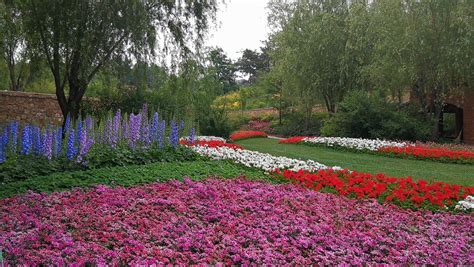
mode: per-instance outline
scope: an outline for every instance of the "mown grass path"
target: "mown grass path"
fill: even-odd
[[[256,138],[238,141],[237,143],[247,149],[268,153],[277,156],[283,156],[306,160],[310,159],[330,166],[340,166],[347,169],[375,174],[380,173],[396,177],[403,177],[410,176],[415,179],[424,179],[430,181],[441,181],[449,183],[454,183],[462,185],[474,186],[474,165],[450,164],[419,160],[413,160],[394,158],[369,154],[343,151],[329,148],[292,144],[278,144],[278,140],[266,138]]]

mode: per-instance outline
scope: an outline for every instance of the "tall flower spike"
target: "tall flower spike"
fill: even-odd
[[[16,153],[17,149],[18,135],[18,129],[19,123],[16,121],[15,121],[11,123],[10,132],[11,130],[11,143],[10,141],[11,147],[11,151],[14,153]]]
[[[74,129],[70,127],[70,131],[68,137],[67,148],[66,155],[68,159],[72,161],[76,155],[77,151],[76,153],[75,140],[75,136]]]
[[[152,120],[150,127],[150,138],[152,143],[156,143],[158,140],[157,141],[158,134],[159,120],[159,116],[157,112],[155,112],[153,117]]]
[[[62,152],[62,127],[58,127],[58,128],[55,134],[55,153],[54,153],[56,157],[60,157]]]
[[[77,131],[76,129],[77,137],[77,142],[78,144],[81,138],[83,125],[82,120],[83,119],[79,118],[77,124]]]
[[[118,109],[113,119],[112,131],[111,140],[112,144],[114,147],[118,144],[119,140],[119,134],[121,123],[121,111],[122,110]]]
[[[21,154],[25,155],[29,155],[32,151],[33,146],[31,130],[31,126],[29,125],[25,125],[22,132],[22,141]]]
[[[165,144],[165,139],[166,121],[164,120],[162,120],[159,127],[157,139],[158,141],[159,148],[163,148]]]
[[[139,142],[141,125],[142,114],[140,113],[136,115],[130,113],[129,130],[129,146],[134,149],[136,147],[138,140]]]
[[[77,158],[77,162],[83,162],[83,160],[86,154],[87,154],[90,147],[88,145],[88,138],[86,128],[82,129],[81,139],[79,141],[79,154]]]
[[[0,138],[0,164],[5,162],[6,160],[7,149],[8,137],[8,130],[6,126],[3,130],[2,136]]]
[[[43,141],[43,154],[47,159],[51,160],[53,155],[53,131],[49,126],[48,128],[45,132],[45,137]]]
[[[171,131],[168,143],[174,148],[176,148],[178,144],[179,138],[179,126],[173,119],[171,122]]]
[[[35,126],[33,126],[32,129],[32,133],[34,149],[34,153],[37,155],[41,155],[42,153],[42,148],[41,135],[41,131],[39,127]]]
[[[71,119],[70,114],[67,114],[67,115],[63,131],[63,134],[65,134],[69,132],[70,125],[71,123]]]

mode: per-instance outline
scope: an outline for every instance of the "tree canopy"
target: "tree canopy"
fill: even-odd
[[[194,43],[199,49],[204,34],[215,14],[218,4],[216,0],[195,0],[191,1],[177,0],[173,1],[161,0],[134,0],[122,1],[106,0],[102,1],[82,0],[73,1],[53,0],[18,0],[20,14],[27,37],[28,45],[38,50],[45,59],[54,78],[56,93],[63,115],[71,114],[73,118],[77,117],[82,99],[89,84],[99,71],[115,57],[142,59],[146,60],[154,56],[157,48],[165,52],[175,50],[181,55],[185,55],[191,51],[189,44]]]

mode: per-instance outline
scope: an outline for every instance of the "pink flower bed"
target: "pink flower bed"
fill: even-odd
[[[9,265],[63,265],[70,262],[83,265],[87,262],[101,265],[170,263],[179,264],[218,263],[229,264],[332,264],[356,264],[370,263],[474,265],[474,255],[472,246],[474,221],[472,215],[458,215],[405,210],[391,205],[383,206],[372,200],[356,200],[330,194],[321,193],[291,185],[275,185],[238,179],[232,180],[209,179],[201,182],[192,181],[159,183],[129,188],[100,186],[87,191],[77,190],[48,195],[31,193],[11,198],[0,200],[0,245]]]

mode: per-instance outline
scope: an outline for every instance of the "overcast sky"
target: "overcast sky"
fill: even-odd
[[[207,46],[217,46],[222,48],[230,58],[235,59],[239,58],[242,50],[248,48],[254,50],[259,49],[262,45],[261,41],[267,40],[269,29],[267,25],[267,12],[266,7],[268,0],[226,0],[226,4],[221,6],[217,16],[217,20],[218,24],[215,28],[210,30],[210,35],[206,43]]]

